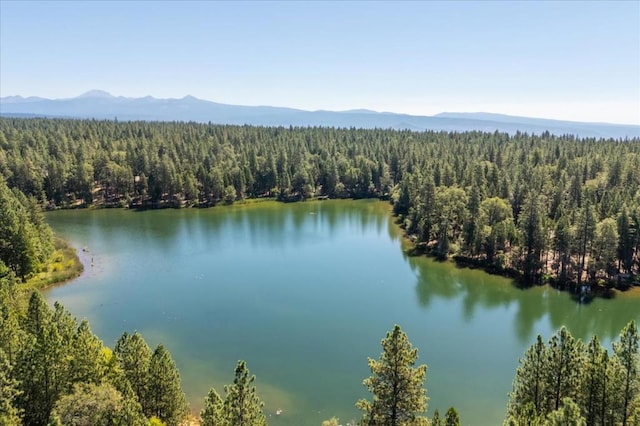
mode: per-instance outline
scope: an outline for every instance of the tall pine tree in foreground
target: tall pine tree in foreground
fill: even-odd
[[[630,420],[633,415],[633,401],[640,396],[640,362],[639,343],[640,339],[635,321],[631,321],[622,331],[620,335],[619,342],[614,343],[614,359],[618,362],[621,367],[622,373],[622,385],[620,391],[620,399],[622,402],[620,417],[622,417],[622,425],[625,426],[631,424]]]
[[[201,426],[222,426],[224,423],[224,415],[223,406],[224,402],[220,396],[214,388],[211,388],[205,400],[204,406],[200,414],[200,422]]]
[[[266,426],[266,418],[262,410],[264,403],[259,399],[254,384],[255,376],[251,375],[246,365],[246,362],[241,360],[238,363],[235,370],[235,378],[233,384],[225,387],[226,398],[223,400],[213,387],[211,388],[205,400],[204,407],[200,414],[201,426]]]
[[[225,416],[229,425],[238,426],[261,426],[266,425],[266,419],[262,409],[263,405],[258,396],[254,384],[255,376],[251,375],[246,365],[245,361],[239,361],[235,370],[235,378],[233,384],[225,387],[226,397],[224,403]]]
[[[450,407],[447,411],[446,413],[445,420],[445,426],[460,426],[460,419],[458,414],[454,407]]]
[[[152,354],[151,350],[140,333],[136,332],[131,336],[125,331],[116,344],[113,352],[122,368],[125,377],[136,396],[145,414],[150,415],[150,404],[148,396],[149,372],[149,368]]]
[[[155,350],[150,360],[148,394],[149,410],[148,415],[157,417],[170,426],[174,426],[180,424],[188,414],[188,407],[184,393],[182,390],[180,378],[177,368],[169,352],[160,344]]]
[[[521,360],[514,379],[512,392],[510,394],[508,409],[508,414],[511,418],[536,417],[542,411],[544,384],[546,361],[546,346],[539,334],[536,341],[527,351]]]
[[[422,423],[425,419],[419,415],[426,412],[428,400],[424,386],[427,366],[424,364],[414,367],[418,356],[418,351],[412,345],[398,324],[381,342],[383,350],[379,360],[369,359],[369,366],[373,374],[362,382],[373,395],[373,401],[359,400],[356,406],[364,412],[361,424],[369,426],[390,426],[411,425]]]

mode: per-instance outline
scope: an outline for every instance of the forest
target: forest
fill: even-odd
[[[460,133],[324,128],[277,128],[170,122],[127,122],[84,120],[1,118],[0,123],[0,174],[10,188],[15,188],[48,208],[115,206],[138,208],[209,206],[252,198],[272,197],[282,201],[299,201],[312,198],[355,198],[376,197],[390,200],[397,219],[414,243],[414,252],[429,254],[516,278],[524,285],[546,283],[573,291],[582,301],[598,294],[610,295],[611,288],[627,288],[637,283],[640,270],[640,140],[584,139],[566,136],[470,132]],[[11,262],[6,264],[21,277],[27,272]]]
[[[168,350],[161,343],[152,350],[140,334],[124,332],[111,350],[94,335],[87,320],[79,322],[58,302],[51,309],[38,291],[24,292],[24,280],[47,264],[53,249],[53,234],[44,220],[39,204],[72,206],[75,193],[66,191],[62,199],[48,198],[48,169],[41,170],[43,181],[34,180],[29,190],[16,185],[15,163],[21,156],[30,166],[20,170],[38,170],[29,157],[50,159],[49,166],[63,163],[51,160],[52,152],[22,149],[23,141],[14,144],[18,151],[2,150],[0,185],[0,425],[181,425],[188,421],[189,409],[181,385],[179,372]],[[621,332],[610,353],[595,337],[587,344],[575,339],[562,327],[546,344],[539,336],[520,361],[507,407],[505,425],[640,425],[640,351],[637,325],[631,321]],[[416,365],[418,352],[397,324],[381,341],[382,350],[379,359],[368,359],[371,375],[362,382],[374,398],[357,401],[356,406],[363,411],[360,425],[460,425],[460,414],[451,406],[442,419],[437,409],[427,418],[426,365]],[[202,425],[244,426],[267,424],[267,416],[245,361],[237,361],[234,382],[224,387],[224,398],[212,387],[197,421]],[[626,217],[630,218],[626,229],[633,238],[631,273],[637,271],[637,235],[634,229],[639,206],[633,197],[621,199],[619,212],[604,220],[597,212],[602,211],[603,194],[598,205],[587,183],[581,185],[576,235],[580,236],[581,214],[593,215],[596,233],[602,232],[602,222],[609,219],[617,235],[611,243],[619,255]],[[409,230],[418,216],[411,192],[414,177],[423,175],[416,169],[409,170],[396,164],[403,178],[390,178],[384,190],[373,187],[365,196],[391,197],[395,212]],[[178,192],[162,192],[158,200],[135,190],[135,178],[128,193],[117,193],[109,182],[97,179],[90,183],[91,203],[122,198],[133,204],[135,197],[160,205],[183,195]],[[463,187],[435,185],[435,173],[427,179],[434,179],[434,203],[461,202],[450,196],[456,193],[464,200],[461,211],[438,211],[445,224],[472,208]],[[534,223],[531,219],[545,204],[532,202],[527,194],[518,220],[512,219],[515,233],[525,246],[532,224],[550,221],[547,214]],[[637,173],[627,163],[636,153],[618,157],[623,184],[612,187],[612,192],[625,195]],[[148,126],[141,124],[24,120],[27,126],[59,123],[63,128],[78,126]],[[318,183],[311,192],[298,196],[293,186],[274,188],[282,199],[328,195]],[[279,129],[294,134],[308,132],[358,134],[359,130]],[[638,149],[638,141],[600,141],[603,145],[614,144],[631,151]],[[447,256],[465,252],[463,246],[455,249],[456,239],[447,246]],[[229,130],[240,132],[276,131],[272,129],[234,127]],[[417,242],[440,246],[437,233]],[[234,197],[227,200],[214,198],[212,202],[232,202],[248,194],[238,194],[233,186]],[[219,130],[224,127],[174,124],[169,125]],[[459,224],[462,234],[473,220],[469,217]],[[338,425],[338,418],[325,420],[325,426]],[[622,258],[613,259],[618,268],[625,266]],[[442,191],[450,191],[447,200],[437,197]],[[608,181],[607,165],[599,178]],[[286,169],[299,172],[300,163]],[[3,149],[10,144],[3,132]],[[147,124],[152,128],[163,128],[164,124]],[[588,245],[595,246],[595,233]],[[346,191],[355,190],[341,182]],[[11,140],[19,133],[8,132]],[[433,222],[436,230],[443,222]],[[380,130],[381,135],[396,133]]]

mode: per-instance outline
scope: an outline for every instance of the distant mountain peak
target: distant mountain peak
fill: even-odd
[[[34,97],[25,98],[17,96],[0,98],[0,115],[18,117],[46,117],[106,119],[158,121],[190,121],[233,125],[286,126],[313,127],[318,126],[348,128],[410,129],[417,131],[475,131],[541,134],[547,132],[557,135],[570,134],[594,138],[627,138],[640,137],[640,126],[574,122],[488,113],[442,113],[435,116],[424,116],[356,109],[341,112],[331,111],[309,111],[282,107],[233,105],[218,103],[188,95],[181,98],[156,98],[149,96],[139,98],[116,96],[101,90],[92,90],[74,98],[58,99],[46,99]]]
[[[76,97],[79,98],[114,98],[114,96],[107,92],[102,90],[90,90]]]

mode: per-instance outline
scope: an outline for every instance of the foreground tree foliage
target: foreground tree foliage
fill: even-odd
[[[0,424],[7,425],[122,425],[144,426],[148,423],[148,416],[157,415],[166,425],[179,425],[188,412],[175,365],[161,345],[149,360],[146,372],[140,372],[136,363],[124,363],[118,355],[113,355],[92,332],[88,323],[83,320],[80,324],[57,302],[52,310],[38,292],[32,292],[25,310],[18,294],[21,284],[13,272],[0,261],[0,369]],[[150,390],[141,399],[133,390],[129,377],[145,381],[137,384],[139,389]],[[119,342],[133,340],[136,348],[147,346],[141,336],[133,339],[127,333]],[[147,412],[143,411],[141,402],[150,402]],[[118,349],[124,352],[122,343]]]
[[[637,326],[633,320],[623,329],[617,342],[613,343],[613,356],[609,357],[607,349],[603,348],[595,335],[587,346],[574,338],[564,327],[554,334],[546,346],[540,335],[520,361],[510,396],[505,424],[515,425],[636,425],[640,399],[640,355]]]
[[[424,386],[427,368],[425,364],[414,367],[416,361],[418,357],[417,349],[413,348],[406,335],[399,326],[395,325],[393,330],[388,333],[381,343],[383,350],[379,360],[369,359],[369,366],[373,375],[362,382],[373,395],[373,401],[361,400],[355,405],[364,412],[361,424],[366,425],[394,426],[419,424],[426,419],[419,415],[426,412],[428,400]]]
[[[74,384],[73,392],[62,397],[56,402],[52,415],[52,424],[59,424],[67,426],[91,426],[102,425],[125,426],[144,426],[146,421],[138,406],[126,400],[112,385],[105,383],[99,385],[86,383]]]
[[[127,206],[137,208],[207,206],[250,198],[273,197],[286,202],[316,197],[343,198],[377,197],[391,200],[399,222],[414,239],[416,252],[446,257],[517,277],[529,285],[546,281],[584,297],[615,287],[633,286],[640,269],[640,140],[582,139],[566,136],[470,132],[460,133],[321,128],[274,128],[186,123],[162,123],[0,118],[0,174],[8,185],[50,207],[73,207],[90,205]],[[12,236],[0,237],[0,258],[11,237],[15,244],[29,244],[34,235],[27,226],[21,229],[13,216],[0,214],[0,220],[11,224]],[[3,260],[21,277],[39,266],[37,252],[24,259]],[[8,194],[0,191],[0,200]]]

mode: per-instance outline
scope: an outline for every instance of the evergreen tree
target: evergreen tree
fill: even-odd
[[[149,373],[149,368],[152,354],[151,350],[141,335],[137,332],[131,335],[125,332],[115,344],[114,352],[120,364],[125,376],[142,407],[144,414],[150,413],[150,403],[148,395]]]
[[[451,407],[447,410],[445,418],[444,426],[460,426],[460,421],[459,416],[457,412],[454,407]]]
[[[577,286],[580,287],[582,281],[585,264],[585,261],[589,253],[591,244],[595,233],[596,220],[592,205],[589,201],[589,198],[586,198],[585,203],[579,214],[578,219],[575,242],[579,263],[577,278]]]
[[[524,356],[520,361],[513,384],[513,389],[509,396],[508,411],[508,415],[516,420],[524,417],[535,418],[545,411],[544,396],[546,388],[547,349],[540,335],[538,335],[536,341],[526,352]],[[529,415],[532,410],[533,416]]]
[[[596,420],[601,418],[601,414],[605,408],[602,396],[606,391],[606,380],[608,357],[605,349],[601,346],[597,336],[593,336],[587,347],[585,363],[581,377],[580,394],[579,402],[585,417],[587,425],[593,425],[597,424]]]
[[[224,409],[224,402],[214,388],[211,388],[205,400],[204,406],[200,414],[201,426],[225,426]]]
[[[13,275],[0,259],[0,350],[3,350],[7,358],[9,364],[13,364],[20,342],[24,340],[24,332],[19,323],[17,306],[16,281]]]
[[[577,397],[581,371],[583,346],[582,342],[574,338],[564,326],[550,339],[547,351],[545,384],[543,394],[544,401],[547,405],[546,412],[557,410],[561,407],[562,400],[567,397],[575,400]]]
[[[7,356],[0,347],[0,425],[15,426],[22,424],[19,416],[20,412],[14,405],[14,401],[19,392],[17,380],[12,376],[12,368]]]
[[[566,215],[562,215],[556,223],[556,229],[555,227],[553,246],[556,253],[559,258],[558,265],[558,270],[556,274],[561,285],[565,285],[568,280],[568,272],[571,256],[571,244],[573,237],[569,221]]]
[[[541,256],[544,249],[544,240],[541,210],[541,203],[537,196],[529,196],[525,201],[522,211],[519,216],[518,223],[522,237],[522,267],[523,279],[525,283],[530,284],[537,283],[540,277],[541,261]]]
[[[46,425],[55,402],[61,394],[69,389],[69,356],[70,348],[64,345],[64,340],[43,297],[38,292],[34,292],[30,298],[25,326],[28,333],[17,355],[15,368],[16,376],[20,378],[20,393],[16,399],[17,407],[24,412],[23,420],[25,424],[37,426]]]
[[[381,343],[383,350],[379,360],[369,359],[369,366],[373,375],[362,382],[373,395],[373,401],[361,400],[355,405],[364,411],[363,424],[372,426],[377,425],[393,426],[408,425],[415,421],[418,415],[425,412],[427,408],[427,399],[424,384],[426,373],[426,365],[414,366],[418,356],[417,349],[413,348],[406,335],[397,324],[392,331],[388,333]]]
[[[224,416],[229,426],[266,426],[266,419],[262,410],[263,404],[258,396],[254,385],[255,377],[251,375],[246,365],[245,361],[239,361],[235,370],[235,378],[233,384],[225,387],[226,397],[224,403]]]
[[[620,264],[620,268],[627,274],[631,274],[633,265],[634,241],[634,237],[631,231],[631,218],[625,205],[620,213],[618,217],[617,223],[618,237],[617,256]]]
[[[74,382],[81,382],[98,384],[102,380],[103,374],[102,367],[100,364],[102,353],[102,343],[92,332],[88,322],[84,319],[80,324],[73,338],[73,359],[71,363],[71,369]]]
[[[52,231],[44,221],[42,215],[33,201],[29,201],[23,194],[16,189],[13,191],[9,189],[3,177],[0,175],[0,260],[19,277],[24,279],[30,274],[39,270],[42,265],[49,257],[53,248],[53,240]]]
[[[595,271],[604,271],[607,276],[617,273],[617,268],[615,263],[619,238],[615,220],[611,218],[606,218],[596,225],[593,243],[593,259],[591,268]]]
[[[158,345],[153,354],[150,361],[148,379],[148,404],[146,414],[149,416],[155,416],[159,418],[169,426],[176,426],[185,418],[188,413],[188,408],[184,394],[182,390],[179,374],[174,361],[169,353],[162,345]]]
[[[434,414],[432,420],[432,426],[442,426],[442,421],[441,421],[438,409],[437,408],[434,412]]]
[[[640,394],[640,364],[639,339],[638,330],[635,321],[631,321],[621,332],[618,342],[614,342],[613,346],[615,359],[620,365],[622,369],[622,386],[619,393],[619,398],[622,402],[622,410],[620,415],[623,426],[629,425],[629,420],[632,416],[632,403]]]

